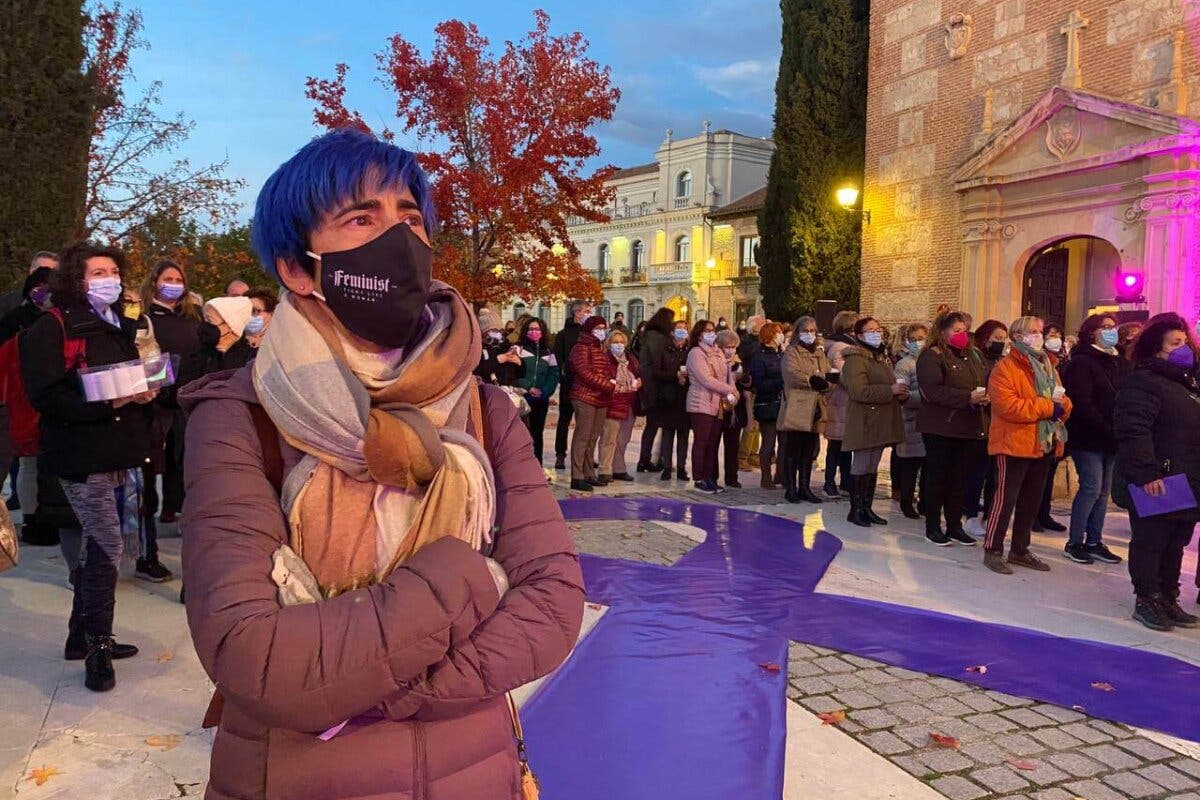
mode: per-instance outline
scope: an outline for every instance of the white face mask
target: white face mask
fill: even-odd
[[[1063,340],[1058,337],[1052,337],[1044,340],[1044,345],[1045,349],[1053,353],[1059,353],[1063,348]]]
[[[1044,338],[1042,333],[1033,333],[1031,334],[1026,334],[1021,338],[1024,344],[1036,352],[1040,352],[1043,348],[1044,344]]]
[[[620,343],[615,343],[610,345],[610,349],[613,355],[618,358],[624,354],[625,349],[625,345]]]
[[[605,328],[595,328],[592,332],[593,336],[599,341],[602,342],[606,339],[607,331]]]
[[[815,343],[817,334],[809,332],[803,332],[799,334],[799,340],[806,345],[811,345]]]
[[[715,332],[707,332],[702,334],[701,341],[706,345],[711,346],[715,343],[717,335]]]
[[[785,337],[781,332],[775,336],[774,343],[776,347],[780,347],[785,343]]]

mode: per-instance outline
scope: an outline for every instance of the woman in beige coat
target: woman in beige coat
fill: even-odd
[[[847,352],[841,381],[849,399],[843,449],[852,452],[852,477],[851,508],[847,519],[858,526],[868,527],[872,524],[887,525],[887,520],[875,514],[872,507],[879,466],[884,449],[905,439],[901,407],[909,395],[908,383],[898,382],[889,356],[883,343],[881,326],[874,318],[864,317],[855,324],[855,333],[861,345]]]
[[[824,351],[817,343],[817,325],[814,318],[805,316],[795,322],[791,341],[784,354],[782,367],[785,401],[777,424],[784,437],[781,449],[781,468],[787,502],[822,503],[821,499],[810,490],[811,474],[820,448],[819,433],[828,414],[826,398],[830,385],[826,378],[830,368]]]

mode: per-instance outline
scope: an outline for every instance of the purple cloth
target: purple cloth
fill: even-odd
[[[1142,518],[1155,516],[1177,511],[1193,509],[1198,505],[1185,474],[1175,474],[1162,479],[1166,490],[1165,494],[1160,496],[1149,495],[1141,486],[1129,483],[1129,490],[1137,515]]]
[[[804,642],[1069,708],[1082,707],[1088,715],[1200,740],[1200,666],[1149,652],[877,602],[814,592],[818,582],[841,547],[836,537],[786,519],[743,510],[652,499],[601,499],[563,501],[567,519],[619,519],[692,524],[709,532],[705,541],[670,567],[582,555],[588,600],[613,606],[568,662],[532,698],[524,713],[531,762],[549,796],[580,798],[779,798],[781,790],[788,639]],[[986,673],[966,671],[976,665],[988,666]],[[1112,685],[1113,692],[1093,687],[1093,683]],[[780,664],[779,673],[760,665]]]

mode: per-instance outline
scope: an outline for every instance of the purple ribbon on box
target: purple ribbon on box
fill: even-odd
[[[1130,483],[1129,488],[1132,500],[1138,516],[1144,518],[1194,508],[1198,505],[1186,475],[1176,474],[1162,478],[1166,491],[1162,496],[1151,496],[1140,486]]]

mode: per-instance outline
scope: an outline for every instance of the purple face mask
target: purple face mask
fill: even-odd
[[[1170,352],[1167,360],[1176,365],[1186,370],[1192,369],[1195,365],[1195,354],[1191,347],[1186,344]]]

